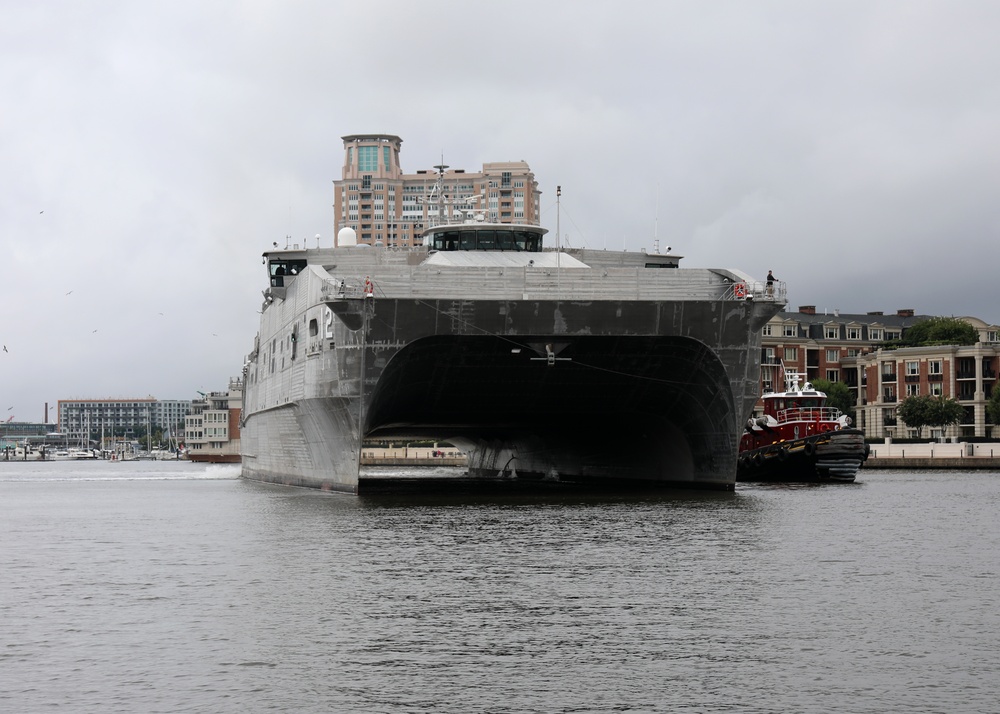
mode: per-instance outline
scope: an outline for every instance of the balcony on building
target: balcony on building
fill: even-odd
[[[882,382],[896,382],[896,372],[891,372],[887,373],[882,373]]]
[[[897,395],[883,395],[882,402],[887,403],[896,403],[897,399]]]
[[[907,374],[904,378],[906,383],[918,383],[920,380],[920,374]]]

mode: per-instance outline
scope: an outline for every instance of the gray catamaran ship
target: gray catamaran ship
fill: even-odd
[[[335,248],[272,250],[263,254],[268,277],[258,334],[244,367],[242,474],[249,479],[357,493],[366,487],[359,475],[362,439],[434,439],[451,442],[469,454],[469,476],[734,489],[740,433],[759,395],[760,329],[785,304],[782,284],[771,294],[749,276],[732,269],[681,269],[679,255],[584,249],[543,249],[544,227],[486,223],[472,215],[470,221],[429,227],[421,247],[398,249],[358,245],[352,229],[341,230]]]

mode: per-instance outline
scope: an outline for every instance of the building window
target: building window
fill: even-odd
[[[358,146],[358,169],[362,172],[368,171],[375,172],[378,168],[378,146]]]
[[[839,382],[839,370],[826,370],[826,378],[828,382],[834,383]]]
[[[919,362],[915,361],[907,361],[905,364],[905,374],[908,376],[919,375]]]
[[[885,330],[885,338],[887,341],[900,340],[901,332],[897,330]]]
[[[840,354],[839,350],[835,349],[826,349],[826,361],[829,363],[835,363],[839,362]]]
[[[906,386],[906,396],[909,397],[919,396],[920,391],[919,388],[919,383],[907,383]]]
[[[762,330],[762,336],[772,336],[773,333],[771,324],[765,324]]]
[[[774,347],[764,347],[764,364],[776,364],[775,351]]]
[[[797,347],[784,347],[784,359],[786,360],[793,361],[797,360]]]
[[[861,327],[848,327],[847,330],[847,339],[852,340],[861,340]]]
[[[989,331],[985,334],[987,334],[987,341],[993,343],[998,341],[998,331]]]
[[[942,361],[938,360],[930,360],[928,363],[928,373],[932,375],[939,375],[943,374]]]
[[[839,339],[839,327],[835,326],[826,326],[824,329],[824,335],[825,339]]]
[[[783,326],[783,331],[782,333],[784,337],[797,337],[797,325],[789,325],[787,324]]]
[[[943,395],[943,386],[941,382],[933,382],[928,384],[928,394],[931,396],[936,396],[938,397]]]

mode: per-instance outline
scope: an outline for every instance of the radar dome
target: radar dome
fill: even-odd
[[[337,235],[337,243],[338,247],[353,246],[357,246],[357,238],[356,231],[352,228],[348,226],[341,229]]]

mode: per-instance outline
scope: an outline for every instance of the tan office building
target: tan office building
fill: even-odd
[[[487,222],[539,224],[539,201],[541,192],[528,164],[523,161],[485,163],[480,172],[470,172],[441,165],[407,174],[403,172],[400,163],[401,137],[383,134],[344,135],[344,161],[341,180],[334,181],[335,232],[351,227],[359,244],[393,247],[407,247],[420,244],[422,230],[444,222],[476,217]]]

